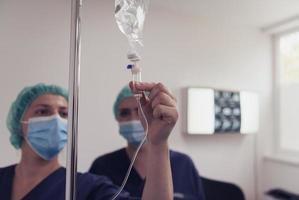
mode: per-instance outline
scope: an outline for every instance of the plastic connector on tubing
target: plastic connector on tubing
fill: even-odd
[[[134,95],[138,101],[141,98],[142,94],[141,92],[137,92],[136,87],[135,89],[135,84],[139,82],[141,82],[141,69],[139,65],[139,60],[140,62],[141,58],[137,52],[135,51],[129,51],[127,55],[127,58],[134,64],[130,64],[126,67],[129,69],[130,69],[132,74],[133,90]]]
[[[141,69],[136,61],[135,63],[134,61],[134,64],[131,64],[126,67],[131,70],[132,76],[133,89],[134,95],[137,99],[137,100],[141,98],[142,95],[141,92],[137,92],[137,90],[135,88],[135,84],[139,82],[141,82]]]
[[[137,52],[130,52],[127,54],[127,58],[132,62],[137,62],[141,60],[141,59]]]

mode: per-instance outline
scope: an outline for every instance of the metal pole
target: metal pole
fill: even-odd
[[[65,198],[67,200],[76,200],[76,185],[77,163],[77,149],[78,127],[78,112],[79,96],[80,74],[80,49],[81,44],[80,29],[80,11],[82,4],[82,0],[71,0],[71,23],[70,46],[70,54],[69,77],[69,103],[68,114],[69,112],[68,121],[68,132],[67,155],[66,185]]]

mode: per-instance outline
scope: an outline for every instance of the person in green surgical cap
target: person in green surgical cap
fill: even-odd
[[[11,134],[10,137],[10,141],[13,146],[17,149],[21,148],[22,141],[23,139],[21,134],[22,130],[22,123],[21,123],[23,115],[30,105],[37,97],[47,94],[51,94],[56,95],[63,98],[67,103],[68,99],[68,92],[64,88],[54,85],[37,84],[33,87],[25,87],[20,93],[15,101],[11,105],[9,113],[7,117],[7,126]],[[66,118],[67,118],[67,106],[65,109],[61,111],[61,117]],[[35,112],[40,112],[40,115],[41,113],[46,111],[39,110]]]
[[[145,131],[140,119],[138,104],[129,86],[124,86],[117,95],[113,108],[114,115],[119,127],[119,134],[125,139],[127,143],[126,147],[117,150],[98,157],[91,165],[89,172],[99,175],[103,175],[109,177],[116,185],[121,186],[131,162],[136,152],[139,145],[143,140],[145,136]],[[190,157],[182,153],[171,150],[170,153],[170,160],[174,191],[174,199],[193,199],[202,200],[205,198],[201,179]],[[149,167],[146,162],[148,158],[147,153],[151,148],[147,141],[141,148],[135,161],[130,175],[124,189],[135,197],[141,197],[145,183],[148,178],[146,173]],[[175,97],[168,95],[168,91],[165,87],[162,92],[156,95],[156,100],[152,103],[160,102],[164,109],[171,109],[166,102],[170,99],[171,102],[175,102]]]
[[[10,141],[15,148],[21,150],[21,158],[19,163],[6,167],[0,169],[0,192],[1,200],[65,200],[65,195],[66,169],[59,164],[58,155],[65,146],[67,142],[68,95],[66,90],[56,85],[38,84],[23,89],[12,104],[7,117],[7,126],[10,132]],[[148,179],[143,192],[142,199],[147,200],[173,200],[172,182],[167,139],[177,120],[178,116],[175,103],[168,98],[163,104],[167,104],[170,109],[161,109],[161,104],[157,102],[155,97],[165,90],[163,84],[147,83],[142,83],[134,86],[137,92],[146,91],[151,94],[151,99],[142,99],[143,105],[147,116],[149,116],[150,128],[148,144],[152,147],[148,154],[148,163],[151,167],[147,172]],[[94,175],[89,173],[77,173],[77,194],[76,199],[81,200],[89,199],[92,200],[104,200],[111,199],[118,192],[119,187],[113,184],[107,177]],[[131,197],[128,192],[122,191],[116,199],[121,200],[137,199]],[[161,119],[163,118],[167,119],[167,123]],[[156,106],[151,105],[156,101]]]

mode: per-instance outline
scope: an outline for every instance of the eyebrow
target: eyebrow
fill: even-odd
[[[47,104],[38,104],[33,106],[35,107],[33,108],[40,107],[51,107]]]
[[[52,107],[50,105],[46,104],[38,104],[34,106],[34,108],[43,107],[47,108]],[[66,109],[69,107],[65,106],[59,106],[60,109]]]
[[[130,109],[130,110],[134,109],[138,109],[138,105],[137,107],[133,107],[133,108],[128,107],[118,108],[121,109]]]

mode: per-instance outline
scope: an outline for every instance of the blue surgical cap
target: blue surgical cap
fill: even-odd
[[[133,97],[133,94],[129,86],[127,85],[125,86],[124,86],[118,94],[113,106],[113,110],[115,118],[118,116],[119,110],[119,106],[121,102],[125,99],[130,98],[128,97]]]
[[[68,102],[68,94],[67,90],[59,86],[53,85],[48,85],[41,83],[40,83],[33,86],[25,87],[18,95],[16,99],[12,104],[8,113],[7,119],[6,121],[7,127],[11,133],[10,137],[10,141],[13,146],[18,150],[21,146],[22,139],[21,134],[21,121],[24,114],[29,107],[36,98],[45,94],[51,94],[58,95],[64,97]]]

